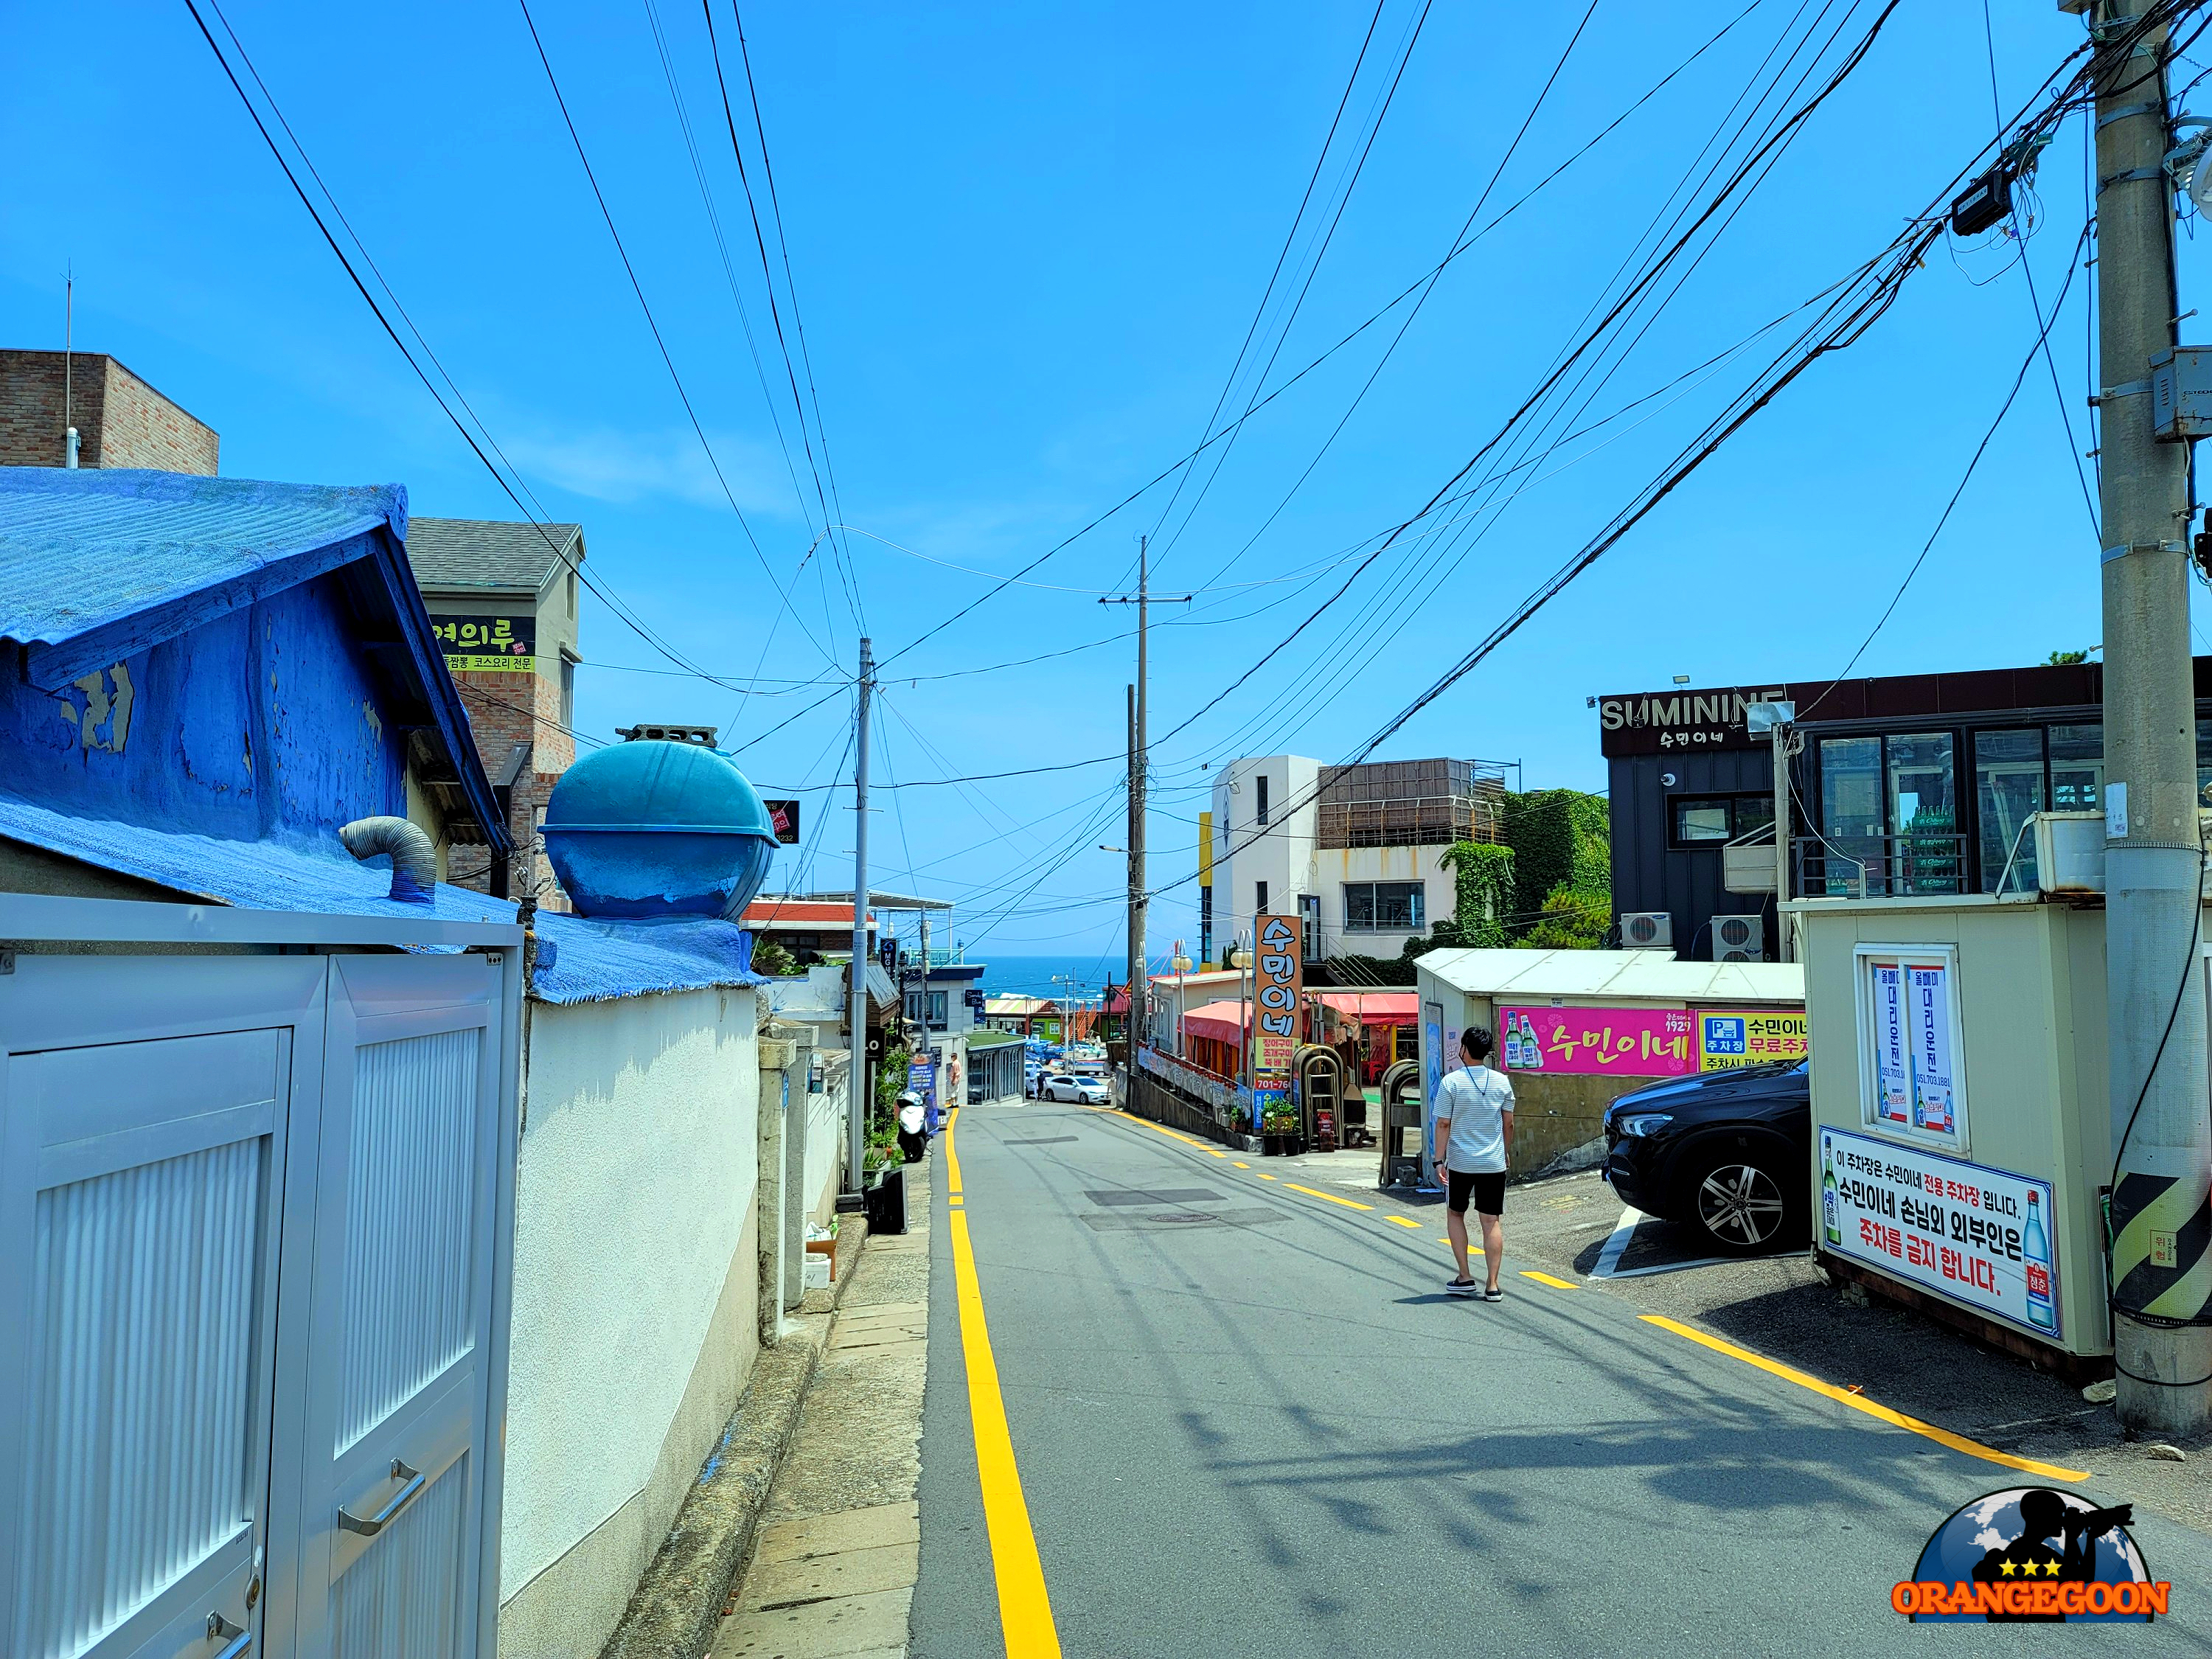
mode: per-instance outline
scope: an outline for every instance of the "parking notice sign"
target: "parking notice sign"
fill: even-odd
[[[1712,1072],[1780,1060],[1802,1060],[1808,1054],[1808,1025],[1802,1010],[1774,1009],[1736,1011],[1700,1010],[1698,1014],[1698,1049],[1700,1072]]]
[[[1822,1204],[1815,1231],[1825,1249],[1866,1263],[1893,1279],[1911,1282],[2055,1342],[2060,1331],[2051,1183],[1823,1125],[1819,1130]]]

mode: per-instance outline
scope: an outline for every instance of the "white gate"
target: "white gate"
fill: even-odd
[[[498,1470],[512,1214],[514,949],[483,955],[16,955],[0,989],[0,1326],[26,1340],[0,1345],[0,1648],[12,1659],[240,1659],[262,1655],[489,1659],[495,1615]],[[394,924],[201,912],[236,932],[377,932]],[[84,912],[171,912],[185,908],[61,902]],[[24,937],[6,915],[26,901],[0,900],[0,937]],[[154,921],[123,922],[127,937],[147,938]]]

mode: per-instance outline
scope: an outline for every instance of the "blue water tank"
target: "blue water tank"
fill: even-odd
[[[585,756],[567,770],[550,794],[542,830],[547,854],[562,886],[580,914],[588,917],[640,921],[738,917],[762,886],[777,845],[770,814],[747,779],[727,757],[704,745],[641,739],[616,744]]]

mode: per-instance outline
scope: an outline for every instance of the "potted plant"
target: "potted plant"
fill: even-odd
[[[1286,1109],[1267,1111],[1263,1117],[1262,1128],[1263,1154],[1272,1156],[1290,1154],[1303,1149],[1296,1144],[1300,1140],[1297,1115]]]

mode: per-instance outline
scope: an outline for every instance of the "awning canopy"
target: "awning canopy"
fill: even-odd
[[[1418,993],[1408,991],[1389,992],[1349,992],[1332,991],[1312,993],[1312,1000],[1364,1026],[1412,1026],[1418,1019]]]
[[[1187,1036],[1241,1044],[1244,1035],[1247,1004],[1241,1000],[1217,1001],[1202,1006],[1184,1014],[1182,1024]]]

